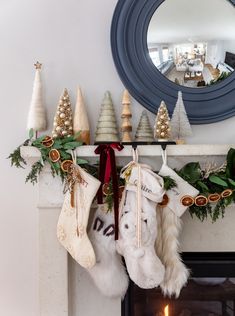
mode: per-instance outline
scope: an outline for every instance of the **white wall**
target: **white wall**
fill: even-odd
[[[224,41],[224,59],[225,57],[225,53],[228,52],[235,54],[235,40],[231,41],[227,40],[229,41]]]
[[[224,55],[225,57],[224,50],[224,41],[208,41],[207,44],[207,50],[205,63],[210,64],[215,68],[216,68],[218,63],[220,62],[224,62]]]
[[[9,162],[5,159],[11,151],[27,137],[25,129],[34,73],[33,64],[37,59],[43,63],[43,79],[45,90],[45,100],[47,105],[49,122],[51,123],[60,93],[64,87],[68,88],[73,102],[75,98],[76,88],[78,84],[82,86],[86,100],[93,133],[103,93],[107,88],[111,91],[118,115],[120,114],[120,103],[123,86],[119,79],[112,60],[109,39],[110,23],[116,0],[102,0],[98,1],[90,0],[40,0],[1,0],[0,7],[0,38],[1,42],[0,57],[0,86],[1,118],[0,130],[1,140],[1,159],[0,163],[1,185],[0,196],[1,200],[0,217],[0,315],[9,316],[38,316],[37,276],[38,262],[37,242],[38,220],[36,209],[37,193],[37,187],[23,184],[26,172],[10,168]],[[205,126],[193,126],[194,136],[190,139],[190,143],[234,143],[234,129],[235,117],[224,122]],[[141,106],[133,101],[133,119],[135,127],[142,110]],[[155,116],[151,115],[152,123]]]

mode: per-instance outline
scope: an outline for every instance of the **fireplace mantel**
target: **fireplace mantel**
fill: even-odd
[[[71,300],[69,286],[69,271],[68,256],[66,252],[57,241],[56,234],[56,226],[63,199],[61,180],[57,177],[53,178],[51,174],[49,166],[45,165],[44,169],[40,176],[38,189],[39,193],[38,207],[39,213],[39,259],[40,257],[39,272],[40,316],[76,316],[70,311]],[[233,207],[231,207],[226,210],[225,218],[212,225],[209,220],[201,224],[197,219],[192,219],[188,213],[183,216],[183,220],[184,224],[181,239],[181,245],[182,251],[235,251],[235,234],[234,230],[235,214]],[[228,151],[231,147],[235,147],[235,144],[227,145],[171,145],[167,146],[167,150],[169,159],[169,165],[173,167],[178,167],[188,161],[198,161],[201,163],[208,161],[223,162]],[[143,160],[158,168],[161,164],[161,147],[153,145],[146,145],[144,146],[138,146],[138,150],[141,162]],[[106,316],[110,315],[110,308],[113,311],[112,316],[121,316],[121,302],[118,300],[109,300],[105,299],[105,304],[98,304],[102,310],[102,315]],[[36,147],[24,146],[21,149],[21,154],[26,160],[29,165],[40,159],[40,152]],[[95,146],[82,146],[77,149],[77,156],[88,159],[91,163],[96,162],[98,157],[94,153]],[[117,152],[117,162],[121,164],[127,163],[131,159],[132,151],[132,146],[125,146],[122,152]],[[76,314],[80,316],[90,316],[95,314],[99,314],[95,302],[92,302],[93,308],[91,312],[89,304],[82,302],[82,306]],[[82,279],[82,286],[77,285],[78,291],[82,291],[86,285],[86,277],[81,277],[85,272],[81,270],[80,280]],[[86,295],[92,295],[92,285],[86,290]]]
[[[179,157],[185,156],[189,157],[198,156],[225,156],[228,151],[231,147],[235,148],[235,144],[212,145],[210,144],[204,144],[200,145],[168,145],[167,150],[168,156],[175,156]],[[153,145],[139,145],[138,148],[139,155],[143,157],[157,157],[161,156],[161,146]],[[27,146],[21,146],[21,153],[24,158],[34,160],[40,158],[40,154],[39,150],[35,147]],[[98,156],[93,152],[97,146],[90,145],[88,146],[82,146],[77,148],[77,152],[78,156],[83,157],[89,157],[93,158]],[[130,157],[132,153],[132,146],[126,145],[123,150],[119,152],[117,150],[116,155],[118,157]]]

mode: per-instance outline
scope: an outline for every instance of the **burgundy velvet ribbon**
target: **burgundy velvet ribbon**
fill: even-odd
[[[114,149],[120,151],[124,148],[121,144],[117,143],[110,144],[101,144],[95,149],[95,153],[100,155],[99,175],[99,179],[101,183],[97,196],[98,204],[103,204],[103,193],[102,188],[104,183],[109,183],[112,177],[113,198],[114,204],[114,209],[115,231],[115,240],[119,239],[118,238],[118,234],[119,214],[118,210],[119,208],[119,190],[117,173],[116,166],[115,153]]]

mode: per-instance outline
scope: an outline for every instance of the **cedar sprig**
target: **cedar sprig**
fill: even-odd
[[[169,176],[163,176],[164,184],[164,189],[167,191],[177,186],[176,181]]]
[[[18,168],[24,168],[24,165],[26,165],[26,163],[25,159],[21,157],[20,148],[22,146],[27,146],[29,144],[30,140],[31,139],[27,139],[24,143],[16,148],[16,149],[6,158],[11,160],[11,166],[14,166]]]
[[[29,174],[27,175],[25,183],[26,182],[27,184],[27,182],[31,182],[33,185],[37,183],[38,182],[38,178],[43,168],[43,165],[41,161],[37,161],[37,162],[33,164],[31,170]]]

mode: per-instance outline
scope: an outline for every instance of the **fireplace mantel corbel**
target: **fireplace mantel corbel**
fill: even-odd
[[[67,253],[61,246],[57,240],[56,235],[56,226],[60,211],[63,199],[62,188],[62,184],[59,177],[52,178],[49,166],[45,165],[43,172],[40,175],[38,188],[39,192],[38,207],[39,213],[39,278],[40,312],[40,316],[68,316],[72,314],[69,311],[69,298],[68,257]],[[225,218],[213,224],[209,221],[202,223],[196,219],[192,219],[189,214],[185,214],[183,218],[184,224],[181,240],[181,247],[182,251],[235,251],[235,235],[233,224],[235,221],[235,213],[232,206],[226,212]],[[202,162],[211,161],[223,162],[228,151],[231,147],[235,148],[235,144],[229,145],[171,145],[167,146],[167,151],[169,159],[169,164],[173,167],[177,167],[188,161],[197,161]],[[157,167],[161,166],[161,147],[152,145],[142,145],[138,146],[139,158]],[[28,164],[32,164],[40,159],[40,152],[37,148],[29,146],[23,146],[21,149],[21,154]],[[96,146],[82,146],[77,149],[77,156],[88,159],[91,162],[97,162],[97,157],[94,153]],[[126,146],[122,151],[116,153],[118,164],[125,163],[131,159],[132,151],[132,146]],[[121,315],[121,303],[118,299],[110,303],[115,305],[114,310]],[[103,316],[110,315],[110,304],[108,310],[103,312]],[[88,316],[85,311],[78,316]]]

